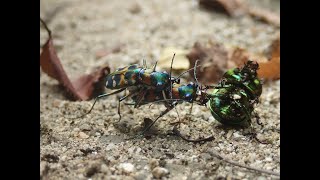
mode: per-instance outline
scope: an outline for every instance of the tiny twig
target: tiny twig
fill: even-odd
[[[237,166],[251,170],[257,171],[263,173],[269,174],[277,176],[280,176],[280,173],[275,172],[267,170],[265,170],[253,167],[247,166],[231,160],[224,157],[219,154],[219,153],[212,150],[209,150],[208,153],[213,156],[217,157],[217,158],[233,165]]]
[[[185,138],[176,127],[177,126],[174,126],[173,133],[178,136],[184,140],[188,142],[198,143],[200,142],[211,141],[215,139],[213,136],[210,136],[206,138],[194,140]]]
[[[40,16],[40,20],[47,32],[49,36],[50,38],[51,36],[51,31],[48,27],[46,23],[43,21],[41,17]]]

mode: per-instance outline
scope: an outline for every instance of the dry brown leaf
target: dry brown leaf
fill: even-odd
[[[164,69],[169,70],[171,66],[171,63],[173,55],[175,52],[175,57],[173,62],[172,69],[177,71],[186,70],[189,68],[190,64],[188,58],[186,57],[187,53],[187,50],[182,49],[174,47],[167,47],[162,51],[157,65],[162,69]]]
[[[109,67],[107,66],[100,68],[96,71],[88,75],[84,75],[79,78],[73,82],[71,82],[64,70],[61,64],[56,52],[54,48],[51,32],[48,28],[44,21],[40,19],[47,31],[49,35],[49,37],[42,49],[43,50],[40,56],[40,65],[43,71],[51,77],[57,80],[64,87],[65,91],[71,95],[71,100],[88,100],[93,97],[94,89],[102,89],[97,86],[102,77],[106,76],[110,71]]]
[[[263,22],[271,24],[275,26],[280,27],[280,17],[276,14],[267,10],[261,9],[262,8],[251,7],[253,8],[249,8],[248,12],[250,16],[251,16],[258,19]]]
[[[280,57],[273,57],[270,61],[262,63],[259,63],[259,67],[258,74],[259,77],[265,79],[276,80],[280,79]]]
[[[245,49],[237,47],[238,48],[236,48],[232,51],[231,56],[229,60],[229,62],[235,63],[233,64],[228,66],[230,67],[227,68],[233,68],[239,66],[241,66],[250,59],[250,55]]]
[[[224,13],[228,15],[229,16],[236,17],[244,15],[247,13],[247,5],[241,0],[199,0],[199,5],[209,10],[213,10],[215,11]]]
[[[210,10],[215,10],[213,11],[224,13],[232,17],[237,17],[245,15],[250,15],[250,16],[259,20],[263,22],[271,24],[275,26],[280,27],[280,16],[272,12],[261,8],[253,7],[249,6],[245,1],[241,0],[199,0],[199,5],[204,8]]]
[[[80,97],[82,97],[82,100],[87,100],[92,98],[102,93],[104,88],[104,83],[103,79],[110,71],[110,69],[107,65],[99,68],[98,68],[90,74],[86,75],[84,75],[73,81],[72,82],[72,83]]]
[[[261,78],[265,79],[276,80],[280,78],[280,34],[272,43],[269,48],[268,50],[268,54],[267,55],[271,58],[269,58],[262,56],[258,56],[250,53],[244,49],[240,48],[235,48],[231,53],[229,60],[232,64],[233,62],[235,66],[241,66],[246,62],[249,60],[253,60],[259,62],[259,66],[258,75]]]
[[[236,66],[242,66],[249,60],[256,61],[260,63],[262,62],[266,62],[268,61],[267,57],[266,57],[263,55],[249,53],[248,51],[242,48],[238,47],[234,48],[236,49],[230,50],[231,54],[230,52],[231,55],[229,59],[229,65],[232,64],[231,66],[228,66],[228,68],[233,68]]]
[[[260,68],[258,71],[258,76],[262,78],[275,80],[280,79],[280,34],[279,34],[276,39],[272,42],[269,48],[269,52],[268,56],[270,57],[271,55],[270,61],[262,63],[260,63]]]
[[[199,61],[197,65],[201,65],[201,66],[197,68],[197,78],[201,83],[208,84],[214,83],[218,82],[225,71],[227,69],[228,53],[224,46],[222,44],[214,43],[210,43],[205,47],[200,44],[201,43],[196,42],[194,46],[190,52],[187,56],[190,62],[190,68],[193,68],[197,59]],[[194,78],[194,74],[192,70],[189,74]]]
[[[76,92],[71,82],[67,76],[62,66],[54,48],[52,39],[51,32],[46,26],[44,22],[43,23],[48,31],[49,37],[49,38],[42,48],[42,52],[40,55],[40,65],[43,71],[51,77],[59,81],[66,90],[72,94],[74,99],[83,99],[77,93],[73,93],[71,92]]]

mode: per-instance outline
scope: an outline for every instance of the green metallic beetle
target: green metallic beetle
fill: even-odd
[[[257,71],[259,67],[258,63],[252,61],[248,61],[243,68],[235,68],[227,71],[223,76],[218,86],[213,89],[209,95],[209,107],[212,114],[215,119],[221,123],[225,125],[236,126],[243,126],[248,127],[251,123],[251,117],[254,110],[254,105],[259,102],[259,98],[262,92],[262,84],[257,75]]]

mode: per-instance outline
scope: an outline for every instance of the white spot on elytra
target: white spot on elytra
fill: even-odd
[[[234,94],[233,97],[234,100],[238,99],[242,99],[240,98],[242,97],[236,94]]]

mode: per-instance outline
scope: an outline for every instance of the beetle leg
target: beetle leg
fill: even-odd
[[[92,110],[97,101],[102,98],[105,97],[115,94],[119,93],[125,90],[127,88],[124,88],[120,89],[116,91],[106,94],[102,94],[96,97],[93,104],[90,109],[89,111],[82,115],[78,117],[68,118],[71,119],[76,119],[81,118],[90,113]]]
[[[148,90],[144,88],[142,89],[141,89],[137,98],[135,101],[136,101],[136,105],[135,103],[134,108],[140,107],[139,106],[141,102],[141,101],[145,95],[147,91]]]
[[[138,138],[139,138],[143,137],[144,133],[150,129],[157,121],[157,120],[163,116],[175,107],[176,104],[172,104],[171,106],[167,107],[167,109],[161,112],[159,116],[151,123],[140,133],[137,135],[133,137],[126,139],[127,140]]]
[[[129,97],[133,96],[134,95],[138,93],[136,92],[132,92],[134,93],[128,93],[130,94],[126,95],[125,96],[120,98],[118,102],[118,110],[119,120],[118,121],[122,120],[121,119],[120,106],[121,101],[122,101],[128,98]]]

